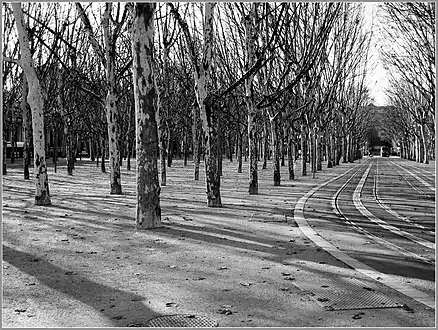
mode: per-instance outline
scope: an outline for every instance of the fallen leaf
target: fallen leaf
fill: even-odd
[[[329,298],[317,298],[318,301],[322,302],[326,302],[330,300]]]
[[[354,319],[361,319],[364,314],[365,316],[365,313],[363,312],[361,312],[357,314],[352,317]]]
[[[284,280],[294,281],[296,279],[293,277],[285,277]]]
[[[219,314],[232,315],[233,313],[231,310],[227,309],[220,309],[218,312]]]
[[[196,278],[194,278],[192,279],[196,281],[199,280],[203,280],[207,278],[204,277],[200,277]]]
[[[27,309],[16,309],[15,308],[14,313],[19,314],[27,311]]]

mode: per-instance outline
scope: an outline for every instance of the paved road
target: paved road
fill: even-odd
[[[363,160],[346,173],[315,189],[301,199],[303,212],[298,215],[299,224],[308,236],[330,253],[367,276],[382,280],[382,283],[411,299],[433,308],[435,304],[435,164],[420,164],[398,158],[388,158],[374,157]]]

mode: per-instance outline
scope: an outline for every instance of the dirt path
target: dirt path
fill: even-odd
[[[293,209],[298,199],[311,188],[355,165],[348,164],[318,173],[316,178],[298,176],[296,181],[283,180],[281,187],[273,187],[271,169],[260,171],[260,195],[250,197],[247,193],[247,165],[241,174],[236,173],[237,164],[224,161],[224,173],[221,188],[224,208],[216,209],[206,208],[204,181],[192,181],[192,166],[183,167],[182,161],[176,160],[168,173],[168,186],[162,187],[161,204],[164,228],[147,231],[134,230],[135,194],[135,171],[122,171],[123,196],[108,195],[108,175],[101,173],[92,162],[78,162],[73,177],[67,176],[65,166],[59,166],[57,175],[49,167],[49,180],[53,207],[33,207],[33,182],[22,180],[21,165],[8,169],[8,175],[3,177],[3,327],[86,327],[141,326],[155,316],[178,314],[204,315],[217,321],[221,327],[259,327],[404,326],[434,326],[433,310],[417,309],[413,312],[399,308],[368,310],[329,311],[321,307],[314,298],[299,289],[294,282],[315,277],[315,281],[328,276],[355,276],[349,269],[307,239],[293,221]],[[282,167],[282,176],[287,177],[287,167]]]

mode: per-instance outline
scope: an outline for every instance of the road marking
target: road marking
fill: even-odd
[[[415,178],[425,186],[429,188],[430,189],[435,192],[435,187],[432,186],[428,183],[416,175],[400,165],[392,161],[393,165],[394,164],[408,173]]]
[[[374,235],[351,220],[340,210],[337,203],[337,199],[340,193],[345,187],[354,177],[359,171],[353,174],[351,178],[347,180],[335,194],[331,201],[331,205],[336,215],[344,219],[346,223],[364,235],[368,238],[378,243],[398,252],[406,256],[411,258],[415,261],[421,260],[429,264],[432,264],[429,260],[421,256],[406,250],[405,249],[390,242],[384,239]]]
[[[388,206],[382,201],[380,199],[378,192],[379,175],[378,160],[377,162],[377,167],[375,179],[373,192],[376,202],[390,214],[397,218],[398,219],[407,222],[412,225],[418,228],[422,229],[426,231],[430,234],[435,235],[435,232],[426,227],[416,223],[401,215],[397,212]],[[433,247],[435,250],[435,243]]]
[[[373,214],[365,207],[361,201],[361,194],[364,185],[367,178],[372,165],[370,165],[363,175],[355,190],[353,194],[353,202],[355,206],[359,211],[363,215],[373,222],[377,224],[381,227],[397,235],[401,236],[410,240],[416,243],[424,246],[430,249],[435,249],[435,244],[423,239],[416,236],[410,233],[403,231],[396,227],[391,225],[380,219]],[[423,257],[417,256],[421,259]]]
[[[340,251],[334,246],[320,236],[313,230],[305,219],[304,214],[304,206],[307,200],[317,191],[328,184],[340,178],[349,172],[354,168],[350,168],[349,170],[315,187],[302,196],[295,205],[294,214],[294,219],[303,233],[317,245],[337,259],[343,262],[354,269],[367,276],[382,283],[391,288],[435,310],[435,301],[434,297],[428,295],[404,283],[394,276],[382,273],[355,259],[345,253]]]

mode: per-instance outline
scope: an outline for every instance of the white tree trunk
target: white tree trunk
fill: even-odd
[[[51,201],[49,191],[48,179],[45,152],[44,117],[43,113],[44,107],[44,101],[40,84],[37,76],[29,46],[29,40],[25,26],[21,5],[21,3],[12,3],[13,13],[17,27],[21,52],[21,65],[28,81],[29,88],[27,100],[31,108],[32,114],[34,153],[35,193],[35,205],[50,205]]]
[[[158,135],[158,129],[156,119],[156,109],[154,105],[154,99],[156,96],[153,57],[154,24],[153,21],[156,3],[135,3],[135,14],[132,31],[133,75],[136,121],[137,187],[137,200],[136,225],[138,229],[156,228],[161,226],[160,190],[158,174],[158,158],[159,154]]]

